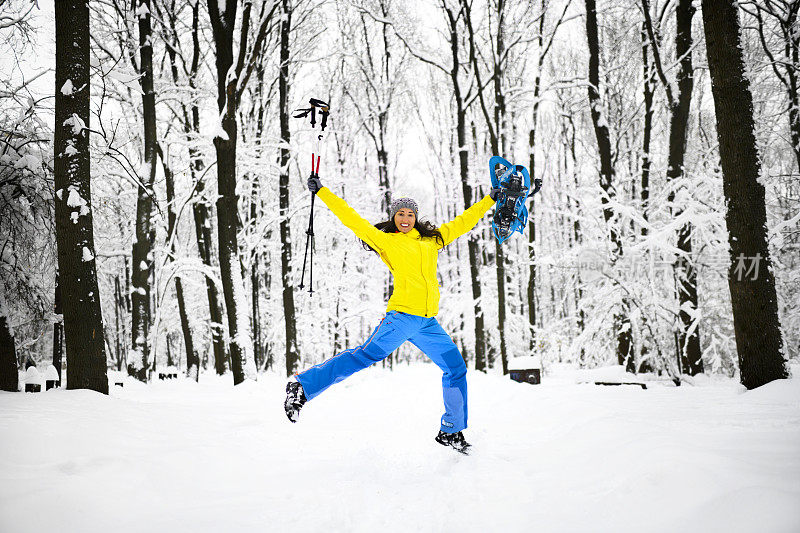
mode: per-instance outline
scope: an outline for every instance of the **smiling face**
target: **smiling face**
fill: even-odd
[[[409,208],[400,208],[394,216],[394,223],[400,232],[407,233],[413,229],[416,221],[416,217],[413,210]]]

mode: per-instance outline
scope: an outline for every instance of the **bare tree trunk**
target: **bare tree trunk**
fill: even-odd
[[[190,169],[197,199],[192,206],[198,252],[203,263],[209,271],[217,271],[212,252],[213,241],[212,218],[209,204],[205,196],[205,165],[201,154],[193,144],[200,137],[200,126],[199,109],[196,99],[192,99],[191,117],[184,111],[184,132],[189,143]],[[215,370],[219,376],[226,372],[228,356],[226,352],[223,323],[223,311],[217,287],[210,276],[205,276]],[[195,2],[192,11],[192,56],[189,77],[189,86],[196,90],[196,78],[199,68],[200,49],[199,36],[199,2]]]
[[[336,299],[335,312],[333,316],[334,321],[333,324],[333,335],[334,333],[333,352],[331,357],[343,349],[343,336],[341,329],[341,319],[340,310],[341,296],[339,292]],[[346,250],[343,254],[342,263],[340,272],[342,277],[346,276],[347,268],[347,258],[348,254]]]
[[[531,196],[530,204],[528,248],[529,274],[527,289],[528,313],[530,335],[529,350],[532,355],[535,349],[536,341],[536,304],[535,300],[536,284],[536,254],[535,250],[536,234],[535,211],[535,197]],[[535,178],[535,148],[538,123],[539,98],[541,89],[541,74],[546,52],[543,47],[543,38],[546,15],[546,0],[542,0],[537,40],[539,49],[539,55],[536,76],[534,80],[534,87],[532,115],[532,126],[529,132],[529,171],[531,178]]]
[[[55,205],[56,237],[58,252],[58,266],[64,318],[64,331],[67,361],[67,389],[86,388],[108,394],[104,334],[94,255],[89,146],[90,56],[89,51],[89,14],[87,0],[64,0],[55,3],[56,37],[54,167],[56,196]]]
[[[580,270],[576,271],[576,284],[575,293],[577,316],[578,314],[577,325],[580,333],[584,333],[586,322],[586,315],[581,303],[583,299],[583,285]],[[580,246],[582,239],[580,221],[576,216],[573,226],[573,232],[576,245]],[[585,360],[585,347],[581,345],[580,354],[580,359],[581,365]],[[578,188],[578,179],[577,172],[573,171],[573,176],[576,192]],[[580,202],[576,200],[575,205],[577,212],[580,212]],[[574,149],[573,143],[573,169],[575,168]]]
[[[753,103],[743,59],[737,5],[733,0],[702,0],[702,7],[708,62],[712,82],[724,191],[727,205],[726,224],[728,229],[731,262],[728,276],[742,384],[751,389],[789,376],[782,352],[783,344],[778,315],[777,299],[767,238],[765,195],[764,187],[759,183],[760,167],[754,130]]]
[[[451,10],[446,9],[448,18],[449,30],[449,40],[453,60],[450,75],[454,90],[456,107],[457,137],[460,174],[465,209],[472,205],[476,199],[469,181],[468,155],[466,141],[466,110],[459,77],[460,62],[459,39],[457,21]],[[486,372],[486,346],[484,317],[481,299],[481,288],[479,270],[479,251],[478,236],[472,233],[468,237],[468,249],[475,330],[475,369]]]
[[[204,265],[211,271],[217,270],[214,261],[212,250],[213,240],[212,219],[208,203],[204,196],[205,186],[203,175],[205,166],[201,156],[196,150],[190,150],[191,164],[191,171],[198,199],[193,205],[193,215],[198,252]],[[227,368],[228,356],[226,352],[223,322],[223,310],[217,286],[211,276],[205,276],[209,311],[210,324],[215,370],[219,376],[224,374]],[[192,110],[193,116],[192,129],[193,135],[199,135],[199,109],[194,105]]]
[[[650,57],[650,42],[644,22],[641,29],[643,73],[644,122],[643,127],[640,197],[640,209],[644,223],[640,229],[641,236],[646,237],[649,232],[648,224],[649,218],[650,178],[651,162],[651,141],[654,111],[653,102],[655,89],[653,77],[655,76],[654,66]],[[644,340],[641,344],[640,362],[647,360],[649,350]],[[652,366],[647,362],[636,367],[638,371],[646,372],[652,370]],[[643,324],[647,322],[648,318],[643,312],[642,317]],[[656,47],[655,42],[651,46]]]
[[[166,338],[165,346],[167,354],[167,367],[174,366],[175,362],[172,353],[172,335],[167,333]],[[166,370],[169,372],[169,369]]]
[[[251,282],[254,347],[254,358],[258,369],[264,368],[266,351],[262,338],[261,315],[260,305],[261,295],[261,266],[262,255],[267,274],[269,270],[269,261],[267,249],[258,245],[253,251],[253,260],[250,274]],[[256,68],[257,87],[255,93],[256,102],[253,107],[256,125],[256,140],[259,155],[263,154],[262,141],[265,109],[264,80],[264,67],[263,62],[259,61]],[[255,220],[263,214],[263,204],[260,193],[262,185],[259,176],[255,175],[253,181],[251,197],[251,220]],[[265,287],[263,293],[265,297],[269,298],[269,287]],[[269,243],[269,238],[264,240]]]
[[[279,97],[281,139],[280,160],[279,197],[281,252],[281,263],[283,283],[283,300],[286,344],[285,342],[286,373],[288,377],[298,372],[299,358],[297,347],[294,297],[294,285],[291,268],[291,239],[288,215],[289,201],[289,172],[290,152],[288,147],[290,142],[288,98],[289,84],[289,38],[291,27],[292,8],[289,0],[281,0],[280,50]]]
[[[115,315],[116,337],[115,349],[116,351],[116,367],[117,371],[121,371],[125,367],[126,351],[126,339],[124,313],[126,312],[125,301],[122,292],[121,282],[118,274],[115,278]]]
[[[204,167],[201,155],[193,144],[199,134],[199,110],[195,98],[191,98],[191,116],[184,101],[180,103],[183,130],[189,146],[190,161],[189,166],[194,186],[194,193],[197,197],[192,206],[199,254],[204,264],[209,270],[213,270],[210,248],[211,232],[207,203],[204,197],[204,181],[198,178]],[[179,82],[179,72],[177,58],[179,47],[179,37],[177,31],[178,14],[175,2],[163,4],[163,14],[159,4],[155,4],[159,18],[165,26],[164,36],[173,81],[177,86]],[[222,374],[225,370],[224,342],[221,329],[222,312],[220,308],[216,287],[210,277],[206,276],[208,296],[210,307],[212,340],[218,372]],[[196,381],[199,377],[199,357],[195,349],[189,324],[181,278],[176,276],[175,281],[179,312],[187,357],[187,375]],[[174,191],[174,178],[163,153],[160,151],[165,177],[167,193],[169,226],[167,241],[170,245],[171,255],[175,254],[175,225],[176,217],[174,209],[175,196]],[[196,77],[199,65],[199,2],[195,2],[192,8],[192,54],[191,63],[187,74],[189,85],[192,90],[196,89]]]
[[[385,210],[389,214],[390,196],[389,157],[386,142],[386,138],[389,120],[389,111],[391,103],[391,98],[386,102],[381,102],[382,106],[378,118],[378,157],[380,184],[384,191],[384,197],[383,201]],[[383,53],[381,59],[383,73],[383,77],[387,82],[391,80],[390,65],[391,54],[390,54],[388,34],[389,28],[389,24],[385,22],[381,23],[383,46]],[[387,19],[389,18],[387,2],[381,0],[380,7],[382,16]],[[393,281],[392,277],[388,275],[389,285],[389,292],[393,291],[392,285]],[[392,359],[398,354],[396,351]]]
[[[17,392],[19,389],[18,364],[14,338],[10,329],[8,322],[8,317],[0,313],[0,391]]]
[[[660,59],[659,46],[656,40],[648,0],[641,0],[645,19],[645,28],[650,39],[654,58],[654,66],[664,86],[670,111],[670,125],[667,180],[674,186],[669,195],[669,202],[674,205],[675,194],[674,183],[684,175],[684,161],[686,148],[687,130],[693,85],[693,69],[691,52],[692,42],[691,28],[694,11],[691,0],[679,0],[676,10],[676,60],[680,63],[676,77],[678,93],[674,97],[671,85],[667,79]],[[676,286],[679,302],[679,322],[676,333],[676,339],[681,371],[693,375],[703,371],[698,328],[694,322],[697,306],[696,270],[692,258],[692,224],[684,224],[678,232],[677,247],[683,254],[674,265]],[[683,210],[679,207],[674,207],[673,216],[679,217]]]
[[[530,210],[528,230],[529,231],[528,244],[529,277],[527,287],[527,299],[529,327],[530,333],[529,350],[532,355],[534,353],[536,344],[536,330],[537,320],[535,294],[536,294],[536,253],[535,249],[536,239],[535,206],[535,198],[532,197],[530,203]],[[529,135],[530,157],[529,163],[531,176],[534,176],[535,166],[535,158],[534,151],[536,131],[536,119],[534,118],[533,126]],[[534,105],[534,116],[535,117],[537,113],[538,101]]]
[[[260,247],[258,245],[251,251],[252,259],[250,269],[250,283],[252,312],[251,316],[254,348],[254,360],[257,369],[262,368],[263,358],[263,353],[261,337],[260,304]],[[260,185],[258,175],[254,174],[252,177],[252,188],[250,196],[250,205],[248,226],[249,228],[260,215],[259,202],[260,204],[259,191]],[[256,137],[258,143],[261,135],[261,131],[256,131]]]
[[[272,255],[266,252],[264,258],[264,263],[266,266],[263,273],[263,283],[264,291],[267,295],[272,293],[271,287],[272,277],[270,268]],[[273,369],[274,361],[274,345],[271,341],[264,344],[264,363],[263,367],[266,369]],[[272,238],[272,230],[268,230],[265,237],[265,242],[271,242]]]
[[[382,210],[389,218],[390,210],[389,212],[391,197],[389,181],[388,151],[386,147],[385,140],[386,130],[388,126],[388,109],[382,109],[379,113],[378,118],[377,155],[379,179],[379,191],[382,191]],[[388,301],[393,293],[393,277],[387,273],[385,282],[384,301]],[[391,355],[383,360],[383,365],[389,364],[390,368],[398,354],[398,350],[395,350]],[[388,72],[388,51],[384,56],[385,58]],[[386,25],[384,25],[384,35],[386,30]]]
[[[61,291],[58,271],[56,268],[54,298],[53,342],[53,364],[57,371],[60,379],[62,376],[63,344],[63,308],[61,300]]]
[[[495,103],[494,110],[495,134],[493,138],[493,149],[496,154],[504,153],[506,148],[506,113],[505,96],[502,89],[503,73],[501,62],[505,52],[504,34],[505,26],[504,18],[505,12],[505,0],[497,0],[496,7],[497,21],[495,50],[496,58],[493,67],[493,79]],[[504,375],[508,373],[508,360],[505,325],[506,315],[506,275],[505,254],[500,242],[495,239],[498,298],[498,330],[500,337],[500,348],[502,369]]]
[[[187,376],[197,381],[199,377],[199,357],[194,348],[193,336],[188,316],[181,277],[175,274],[175,287],[181,327],[183,336],[187,362]],[[174,177],[166,159],[167,155],[160,150],[160,156],[165,177],[168,215],[167,241],[170,252],[169,262],[175,261],[177,233],[177,216],[175,212],[175,206]]]
[[[797,22],[797,10],[795,10],[788,25],[789,29],[787,33],[791,35],[791,65],[787,66],[786,71],[789,82],[787,91],[790,103],[789,114],[789,125],[794,154],[800,171],[800,90],[798,87],[798,69],[800,69],[800,36],[796,30]]]
[[[208,6],[216,48],[216,67],[221,131],[213,138],[217,157],[218,192],[217,209],[220,269],[227,314],[231,365],[235,385],[247,379],[256,379],[255,365],[252,356],[252,340],[249,329],[250,324],[239,255],[238,234],[238,197],[236,191],[236,156],[238,132],[237,115],[239,93],[239,77],[246,47],[251,4],[246,4],[242,19],[242,37],[239,42],[240,56],[235,69],[233,53],[234,30],[238,1],[225,2],[221,13],[218,0],[209,0]]]
[[[622,256],[622,240],[616,228],[611,223],[615,214],[610,204],[610,198],[616,195],[613,182],[615,175],[610,138],[607,122],[602,115],[602,105],[599,89],[600,80],[599,75],[600,54],[597,19],[595,0],[585,0],[586,8],[586,26],[589,54],[589,77],[588,96],[600,160],[600,184],[605,193],[602,199],[604,218],[610,233],[610,239],[614,248],[613,262]],[[618,363],[625,366],[628,371],[635,372],[635,363],[631,356],[632,338],[626,303],[623,298],[622,309],[615,312],[614,327],[617,343],[616,347]]]
[[[139,33],[140,67],[140,84],[142,91],[143,113],[144,147],[143,159],[146,175],[139,176],[141,183],[137,189],[137,207],[135,229],[135,239],[132,250],[133,283],[132,302],[132,355],[128,362],[129,373],[141,381],[147,381],[147,372],[150,360],[150,348],[149,329],[151,317],[151,288],[149,280],[153,267],[152,244],[152,224],[151,220],[154,198],[153,184],[155,179],[157,159],[156,118],[152,56],[153,56],[150,6],[150,0],[139,0],[136,2]]]
[[[752,11],[743,7],[741,8],[755,16],[758,23],[758,32],[763,49],[776,76],[786,91],[789,103],[788,115],[790,136],[793,151],[799,170],[800,168],[800,95],[798,91],[798,72],[800,68],[800,34],[797,30],[798,17],[800,6],[797,1],[787,2],[748,2]],[[783,47],[783,53],[780,59],[776,58],[768,43],[771,31],[764,27],[764,14],[774,18],[781,32]]]
[[[641,33],[642,44],[643,76],[644,80],[643,87],[644,104],[645,108],[643,131],[640,196],[642,216],[647,223],[649,215],[650,174],[651,162],[651,141],[653,117],[653,99],[655,90],[653,84],[654,68],[649,56],[650,42],[643,22]],[[647,226],[643,225],[640,232],[643,237],[648,234]]]
[[[250,274],[251,282],[252,315],[254,348],[254,357],[256,368],[262,368],[263,364],[263,350],[261,336],[260,309],[259,303],[260,295],[260,291],[259,254],[255,252]]]
[[[115,276],[114,292],[115,324],[115,336],[114,355],[116,364],[116,368],[118,371],[121,369],[120,364],[122,350],[121,343],[122,339],[121,330],[120,301],[119,292],[120,294],[120,289],[119,276]]]
[[[203,195],[204,187],[204,179],[196,177],[202,173],[204,167],[202,159],[197,153],[192,164],[192,173],[195,178],[196,189],[199,199],[193,205],[193,215],[199,255],[204,265],[210,270],[216,270],[213,262],[212,247],[213,240],[212,221],[209,211],[209,207]],[[205,276],[206,284],[211,332],[215,371],[219,375],[224,374],[227,368],[227,355],[225,347],[223,321],[223,311],[217,287],[213,279],[209,276]]]
[[[692,43],[691,27],[694,10],[691,0],[679,0],[676,11],[676,56],[680,61],[677,77],[678,94],[671,111],[669,154],[668,158],[667,179],[671,181],[680,179],[684,174],[684,159],[686,148],[687,131],[693,84],[693,71],[691,51]],[[679,315],[680,325],[678,336],[682,371],[692,375],[703,373],[703,366],[698,325],[694,323],[698,306],[697,276],[692,257],[692,225],[688,222],[679,229],[677,246],[684,254],[684,260],[677,263],[676,273],[679,303]],[[676,218],[683,211],[679,208],[675,213]]]
[[[385,142],[386,130],[388,122],[388,109],[380,113],[378,119],[378,141],[377,154],[379,178],[379,188],[383,193],[381,201],[382,205],[382,211],[389,214],[389,209],[391,198],[389,176],[389,157],[387,148]]]
[[[481,90],[478,90],[478,95],[490,139],[492,152],[499,155],[505,146],[505,137],[506,117],[505,98],[502,88],[503,72],[501,63],[505,52],[503,36],[504,26],[505,1],[499,0],[495,6],[497,17],[497,33],[495,43],[493,70],[494,106],[492,118],[490,115]],[[498,294],[498,332],[500,338],[501,361],[504,375],[507,373],[507,358],[505,334],[505,315],[506,311],[505,286],[505,264],[504,253],[499,242],[495,241],[495,254]],[[480,72],[478,63],[474,29],[471,18],[471,7],[466,0],[462,0],[461,4],[465,15],[470,51],[470,61],[473,66],[478,87],[482,87]],[[494,359],[494,351],[490,344],[488,351],[490,366]]]

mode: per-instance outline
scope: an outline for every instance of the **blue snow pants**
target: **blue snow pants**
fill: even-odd
[[[428,318],[390,310],[364,344],[354,348],[342,351],[328,360],[296,375],[308,400],[313,399],[330,386],[343,380],[354,373],[382,360],[401,345],[408,340],[429,357],[443,372],[442,384],[445,412],[441,419],[441,430],[448,433],[459,432],[467,427],[467,395],[466,366],[458,348],[434,317]]]

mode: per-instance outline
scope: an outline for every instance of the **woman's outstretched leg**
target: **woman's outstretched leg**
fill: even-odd
[[[383,359],[408,339],[409,324],[405,324],[403,316],[391,311],[384,318],[365,342],[356,348],[345,350],[322,363],[314,366],[296,375],[297,382],[301,385],[304,399],[295,409],[294,418],[290,412],[290,394],[291,382],[287,388],[287,415],[294,423],[298,410],[306,400],[311,400],[332,385],[341,381],[354,373],[367,367]],[[301,391],[292,391],[294,397],[299,398]]]
[[[448,434],[457,434],[467,427],[468,412],[467,405],[467,382],[466,377],[467,369],[460,351],[450,337],[443,329],[435,318],[428,318],[424,326],[408,340],[416,346],[437,364],[443,372],[442,383],[445,412],[441,419],[441,431]]]

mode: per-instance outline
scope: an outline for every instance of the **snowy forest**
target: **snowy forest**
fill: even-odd
[[[260,531],[800,532],[800,3],[795,0],[0,0],[0,531]],[[494,155],[525,168],[540,189],[526,198],[527,221],[503,243],[493,229],[507,193],[495,184]],[[386,301],[411,292],[381,249],[362,235],[414,240],[413,275],[423,278],[424,318]],[[440,248],[410,226],[385,234],[374,227],[397,216],[429,222],[451,237]],[[383,350],[381,336],[415,320],[431,328],[429,351],[410,334]]]
[[[389,273],[323,206],[316,209],[312,284],[299,289],[310,206],[306,185],[308,153],[322,154],[321,180],[373,224],[385,219],[392,197],[417,197],[421,216],[439,226],[488,193],[487,160],[495,154],[526,167],[544,186],[530,201],[526,232],[498,245],[486,217],[470,235],[445,248],[439,258],[440,322],[452,335],[471,369],[507,373],[509,359],[536,354],[544,366],[564,362],[582,368],[618,363],[631,372],[653,372],[676,381],[702,372],[737,377],[751,387],[786,375],[785,361],[800,358],[800,126],[798,2],[779,0],[731,3],[684,0],[476,1],[403,2],[386,0],[254,1],[109,0],[89,2],[0,1],[2,144],[0,159],[1,245],[0,325],[3,389],[17,390],[17,369],[51,362],[66,373],[68,387],[106,388],[106,369],[123,371],[143,381],[169,366],[196,380],[205,371],[231,375],[235,384],[266,371],[292,374],[366,338],[392,290]],[[327,131],[292,116],[313,97],[331,103]],[[382,363],[388,366],[424,357],[406,345]],[[715,38],[723,50],[717,55],[707,46]]]

